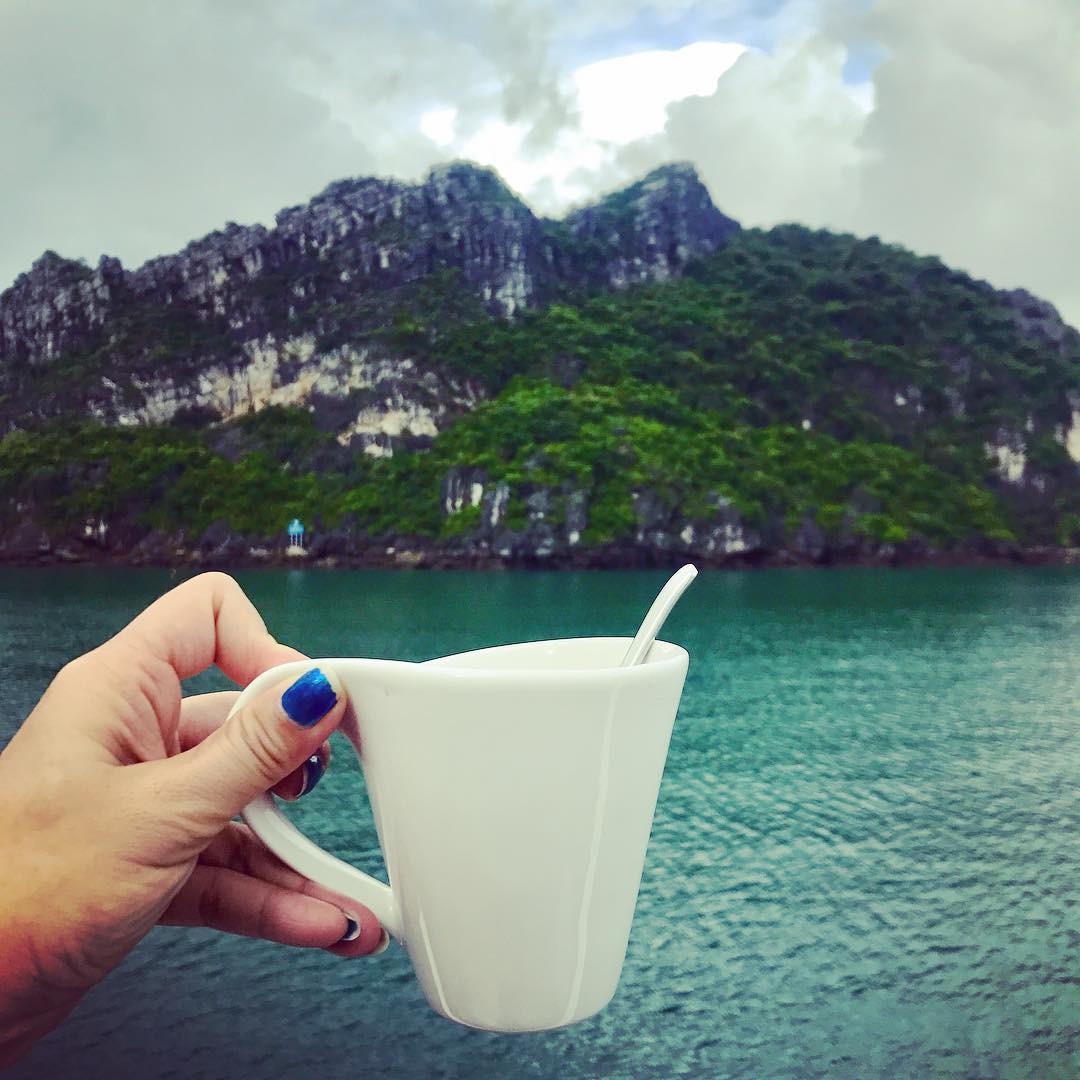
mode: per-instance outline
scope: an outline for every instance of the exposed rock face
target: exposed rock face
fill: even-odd
[[[440,496],[440,506],[444,515],[449,516],[467,508],[480,506],[483,498],[486,479],[486,470],[475,468],[453,468],[447,473],[443,480]],[[497,512],[490,524],[494,525],[498,523],[499,515]]]
[[[224,419],[274,403],[322,407],[342,398],[356,402],[356,411],[327,408],[343,445],[356,438],[372,453],[390,453],[401,436],[433,437],[444,418],[475,402],[484,393],[480,385],[453,383],[371,335],[390,318],[398,297],[450,274],[443,284],[478,310],[509,317],[570,290],[669,278],[693,258],[715,251],[738,226],[718,212],[690,166],[666,166],[630,188],[556,223],[538,218],[488,169],[458,162],[435,168],[421,185],[381,179],[342,180],[331,185],[307,204],[280,211],[274,227],[229,225],[172,254],[126,272],[117,260],[105,256],[94,270],[48,251],[0,297],[0,394],[8,393],[9,408],[0,407],[0,431],[36,418],[72,413],[120,424],[168,422],[185,409]],[[53,364],[75,359],[78,377],[52,378]]]
[[[544,486],[533,486],[524,500],[524,516],[513,522],[508,519],[510,488],[503,482],[491,484],[484,469],[456,466],[444,476],[440,502],[443,517],[451,520],[471,508],[479,508],[478,520],[466,519],[470,527],[447,549],[452,556],[478,559],[493,556],[514,562],[567,564],[588,547],[582,543],[588,524],[590,492],[584,489],[554,491]],[[604,548],[603,560],[631,564],[657,559],[695,558],[709,564],[752,560],[767,550],[762,538],[723,497],[713,496],[707,518],[691,521],[674,512],[647,489],[633,494],[637,527],[632,540]],[[799,549],[798,554],[812,561],[822,553],[823,544],[813,551]]]
[[[271,334],[242,343],[239,356],[203,368],[186,380],[170,376],[134,380],[139,396],[131,403],[114,399],[88,402],[88,412],[96,419],[123,425],[168,423],[184,411],[195,410],[204,415],[226,421],[271,405],[305,405],[324,416],[337,428],[338,443],[377,456],[388,456],[401,438],[434,438],[447,411],[467,409],[477,401],[478,389],[419,369],[410,358],[395,360],[346,345],[319,352],[313,334],[278,340]]]
[[[472,367],[476,352],[441,365],[436,350],[455,348],[452,330],[486,316],[514,320],[529,309],[562,299],[572,311],[584,294],[667,280],[724,246],[740,226],[717,210],[690,165],[670,165],[558,222],[538,218],[489,170],[457,162],[434,169],[420,185],[371,178],[337,181],[305,205],[282,210],[273,227],[231,225],[132,271],[104,256],[95,269],[48,251],[0,297],[0,434],[41,419],[87,417],[120,426],[171,423],[201,427],[278,405],[306,407],[337,441],[322,438],[311,470],[356,466],[352,453],[386,457],[403,448],[425,448],[458,414],[473,409],[490,391]],[[674,510],[643,481],[615,530],[584,475],[550,489],[539,468],[508,483],[465,458],[443,474],[439,501],[445,528],[437,534],[366,533],[349,515],[316,526],[307,557],[418,563],[503,560],[539,565],[694,560],[741,564],[783,557],[816,564],[846,558],[891,558],[906,542],[870,541],[858,521],[882,507],[854,494],[841,506],[841,531],[827,535],[810,511],[794,527],[774,506],[744,514],[717,494],[692,502],[693,515]],[[988,333],[1007,333],[1006,361],[1021,372],[1059,354],[1063,361],[1038,405],[987,413],[981,354],[958,332],[937,347],[947,376],[942,386],[913,378],[911,365],[887,363],[856,373],[856,393],[889,438],[914,447],[941,418],[975,431],[993,484],[1022,515],[1046,517],[1077,490],[1066,457],[1080,462],[1080,395],[1069,381],[1080,351],[1080,338],[1049,304],[1021,290],[1004,294],[976,281],[968,287],[995,306]],[[133,561],[262,561],[277,557],[274,537],[232,533],[224,520],[154,533],[135,507],[55,532],[37,528],[30,503],[12,506],[22,523],[0,539],[0,558],[69,560],[124,554]],[[876,279],[822,279],[812,247],[801,258],[819,277],[794,276],[794,300],[839,305],[836,347],[862,341],[858,308],[839,302],[865,288],[873,300]],[[808,431],[828,424],[831,398],[793,402],[775,418]],[[205,435],[216,453],[240,456],[250,425],[212,426]],[[707,287],[716,265],[743,265],[756,237],[749,234],[725,257],[695,270]],[[576,374],[574,357],[553,356],[550,377],[571,384]],[[804,238],[779,236],[776,242],[789,257],[814,238],[803,229]],[[940,265],[914,274],[912,290],[948,270]],[[789,318],[785,300],[767,312],[769,329]],[[776,358],[747,348],[747,369]],[[757,387],[753,401],[769,416],[768,396]],[[1013,392],[1008,376],[991,386],[1002,396]],[[734,287],[735,296],[754,292],[757,278]],[[894,320],[902,332],[906,308]],[[720,294],[734,289],[721,277]]]
[[[998,293],[1013,311],[1013,316],[1024,337],[1045,346],[1056,347],[1063,357],[1071,350],[1075,351],[1080,340],[1077,330],[1066,324],[1053,304],[1021,289]],[[1028,469],[1025,450],[1031,436],[1036,431],[1030,416],[1024,431],[999,431],[996,440],[986,446],[987,454],[996,461],[999,477],[1007,483],[1015,485],[1028,481],[1039,487],[1039,477]],[[1070,391],[1065,396],[1069,411],[1060,417],[1053,436],[1074,462],[1080,462],[1080,394]]]
[[[674,164],[658,169],[624,191],[570,215],[565,221],[578,243],[590,243],[615,254],[584,267],[587,284],[617,288],[646,281],[662,281],[677,275],[689,259],[707,255],[720,248],[741,226],[717,210],[690,164]]]
[[[1075,333],[1062,319],[1056,308],[1050,303],[1022,289],[1017,289],[1003,293],[1003,298],[1014,311],[1014,317],[1026,337],[1042,337],[1045,341],[1063,345],[1071,335]]]
[[[0,295],[0,361],[41,365],[69,350],[78,348],[103,327],[113,308],[114,290],[123,283],[124,273],[117,260],[103,256],[95,272],[81,264],[47,250],[26,274],[20,275],[12,287]]]

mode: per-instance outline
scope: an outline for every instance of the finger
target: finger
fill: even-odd
[[[183,752],[201,743],[221,726],[239,696],[235,690],[186,697],[182,703],[178,734],[179,750]],[[331,750],[328,743],[324,743],[311,757],[272,788],[274,794],[289,801],[293,801],[311,792],[325,773],[331,760]]]
[[[195,832],[211,839],[252,799],[276,785],[313,756],[340,721],[346,708],[346,696],[332,671],[313,667],[295,680],[287,680],[250,701],[198,744],[175,757],[141,766],[148,782],[163,791],[180,813],[186,814]]]
[[[244,936],[257,937],[288,945],[326,948],[339,945],[352,929],[349,919],[341,909],[326,901],[221,867],[198,865],[172,901],[160,921],[170,925],[202,926]]]
[[[191,696],[184,698],[181,704],[181,712],[178,730],[179,751],[186,751],[197,745],[220,727],[239,696],[238,691],[224,691]]]
[[[136,645],[170,666],[182,680],[215,665],[234,682],[245,685],[267,668],[305,657],[300,653],[279,643],[268,633],[261,617],[235,580],[223,573],[206,573],[191,579],[167,593],[147,608],[111,641],[123,645]]]
[[[316,752],[299,767],[272,788],[274,794],[288,801],[294,801],[310,793],[323,777],[329,765],[331,757],[331,749],[329,743],[323,743]]]
[[[340,955],[365,955],[377,950],[386,938],[374,913],[364,905],[315,883],[290,868],[269,851],[247,826],[231,822],[207,847],[199,858],[200,864],[228,869],[240,874],[258,879],[275,886],[322,900],[345,912],[359,924],[360,930],[355,939],[335,945],[333,950]]]

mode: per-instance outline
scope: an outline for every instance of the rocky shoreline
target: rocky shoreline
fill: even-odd
[[[540,555],[534,551],[503,553],[473,545],[454,546],[418,543],[371,543],[344,551],[328,550],[317,541],[304,551],[239,543],[232,536],[217,544],[186,545],[182,538],[151,534],[132,547],[110,546],[74,538],[53,540],[40,531],[32,544],[0,542],[0,566],[47,567],[82,564],[118,567],[155,567],[228,570],[266,568],[445,570],[460,569],[483,571],[510,569],[555,570],[671,568],[692,561],[701,568],[736,570],[793,568],[866,567],[892,568],[919,567],[1080,565],[1080,548],[1048,546],[1026,547],[1001,541],[985,541],[939,550],[922,543],[862,545],[811,551],[787,548],[721,555],[684,549],[668,549],[624,543]]]
[[[1021,290],[1004,293],[933,260],[879,242],[793,226],[745,230],[719,210],[691,166],[671,164],[557,222],[536,216],[492,171],[459,162],[437,167],[420,185],[370,177],[337,182],[305,205],[282,210],[273,227],[231,225],[132,271],[106,256],[96,269],[48,251],[0,297],[0,563],[215,567],[564,568],[672,566],[687,561],[711,567],[1039,564],[1076,562],[1075,553],[1047,545],[1080,543],[1080,338],[1047,303]],[[304,555],[287,554],[285,530],[294,517],[308,529]]]

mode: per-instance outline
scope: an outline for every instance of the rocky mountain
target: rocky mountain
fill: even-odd
[[[690,166],[670,165],[558,222],[537,217],[489,170],[457,162],[434,169],[420,185],[377,179],[339,180],[305,205],[280,211],[273,228],[233,225],[131,271],[105,256],[94,269],[48,251],[0,297],[0,520],[8,523],[0,554],[16,558],[101,553],[146,560],[268,558],[280,547],[281,522],[298,513],[314,527],[314,557],[416,563],[624,564],[692,557],[707,562],[870,560],[1060,549],[1080,542],[1080,336],[1048,304],[1022,291],[1002,292],[929,258],[870,240],[786,226],[766,232],[742,229],[718,210]]]
[[[333,414],[341,443],[387,454],[399,438],[433,436],[448,416],[472,406],[484,389],[466,377],[452,380],[380,345],[377,331],[418,291],[438,283],[459,308],[506,318],[578,291],[669,279],[691,260],[718,250],[739,227],[716,209],[691,167],[675,165],[658,170],[633,187],[555,223],[538,218],[489,170],[461,163],[435,168],[419,186],[378,179],[337,181],[307,204],[280,211],[274,228],[229,226],[131,272],[106,255],[93,270],[48,251],[0,297],[0,420],[8,429],[51,416],[81,413],[111,424],[164,423],[185,412],[223,421],[269,405],[311,404]]]

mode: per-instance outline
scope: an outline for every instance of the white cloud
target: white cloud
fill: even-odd
[[[991,18],[984,0],[590,0],[560,11],[547,0],[463,0],[453,5],[324,0],[191,0],[169,6],[124,0],[40,0],[22,5],[0,0],[0,289],[47,247],[92,260],[105,250],[131,263],[178,247],[228,220],[264,220],[342,176],[374,173],[414,178],[438,160],[469,155],[493,165],[542,212],[555,213],[673,158],[695,161],[722,209],[750,225],[793,220],[878,235],[942,257],[1001,286],[1026,285],[1080,320],[1080,218],[1073,206],[1080,183],[1080,4],[1075,0],[995,0]],[[885,53],[870,82],[849,86],[843,72],[851,49]]]
[[[722,209],[747,225],[770,225],[780,221],[796,220],[823,227],[843,224],[856,193],[861,153],[856,144],[867,118],[867,90],[844,83],[842,73],[847,54],[844,46],[817,35],[785,44],[774,54],[747,52],[730,68],[710,96],[690,98],[670,106],[667,126],[662,138],[625,150],[621,159],[629,172],[663,160],[684,159],[694,161]]]
[[[1073,322],[1080,325],[1080,217],[1075,206],[1080,184],[1080,65],[1075,57],[1080,38],[1080,5],[1073,0],[995,0],[992,19],[980,0],[880,0],[863,30],[881,42],[890,54],[875,74],[876,106],[859,144],[863,157],[859,202],[851,218],[851,227],[932,252],[1003,287],[1024,286],[1054,301]]]
[[[1025,287],[1055,303],[1069,321],[1080,325],[1080,217],[1075,207],[1080,184],[1080,68],[1074,53],[1080,38],[1080,5],[1073,0],[996,0],[991,19],[982,0],[876,0],[875,4],[837,3],[820,33],[785,42],[772,52],[747,52],[721,79],[713,94],[672,104],[663,134],[626,145],[600,179],[609,187],[665,159],[684,158],[696,163],[721,208],[746,224],[768,225],[793,220],[880,237],[944,259],[1002,288]],[[848,49],[869,42],[886,54],[870,82],[853,86],[843,80]]]
[[[420,131],[438,146],[448,146],[454,142],[457,113],[456,107],[430,109],[423,113],[420,120]]]
[[[694,94],[711,92],[724,72],[745,52],[745,47],[737,43],[701,42],[676,50],[651,50],[603,60],[576,69],[567,78],[575,121],[552,132],[539,153],[528,146],[529,125],[494,118],[466,138],[442,146],[459,156],[491,165],[540,211],[555,214],[595,193],[599,178],[611,172],[620,146],[663,130],[669,104]],[[443,121],[444,110],[425,114],[428,132]]]
[[[652,50],[603,60],[578,68],[572,77],[576,90],[582,133],[593,139],[621,144],[662,131],[665,127],[667,105],[691,96],[712,94],[719,79],[746,50],[742,44],[726,42],[699,42],[676,50]]]
[[[209,10],[199,1],[179,5],[128,5],[106,1],[92,5],[44,1],[31,5],[5,5],[0,11],[0,189],[1,279],[9,280],[47,247],[93,260],[102,252],[117,253],[130,263],[173,249],[231,218],[270,219],[279,207],[318,190],[333,176],[369,172],[375,164],[366,147],[335,120],[326,104],[280,76],[292,61],[269,20],[251,16],[243,5],[213,14],[213,31],[208,33]]]

